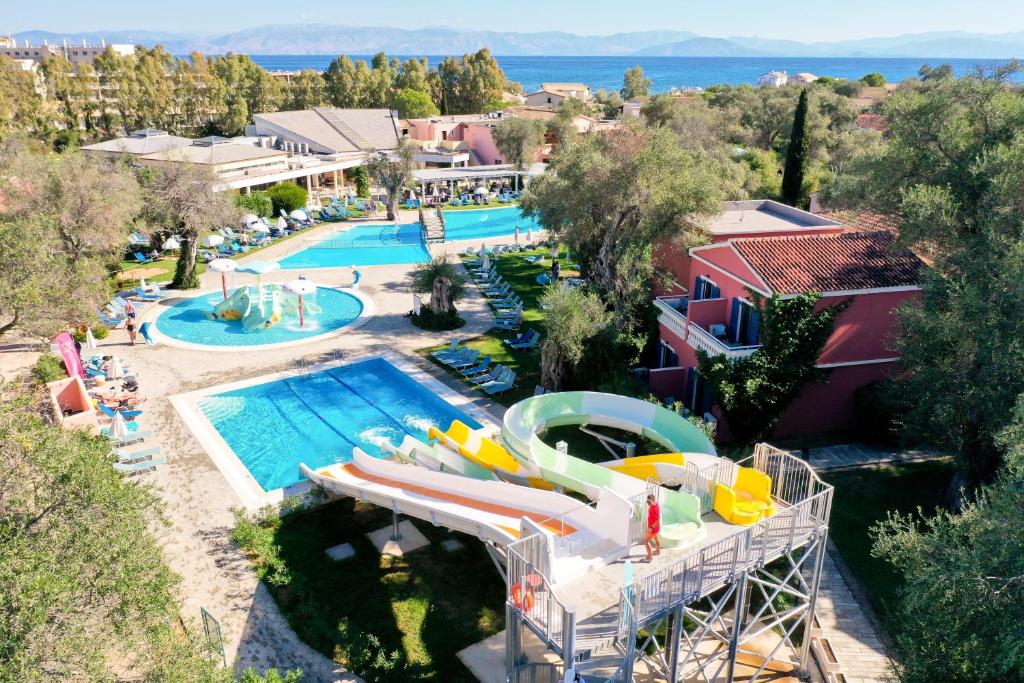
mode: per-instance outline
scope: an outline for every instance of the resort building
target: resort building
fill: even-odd
[[[774,71],[770,71],[760,76],[757,81],[759,86],[776,87],[786,86],[790,79],[786,72]]]
[[[795,83],[808,84],[812,83],[818,80],[817,76],[811,73],[805,72],[801,72],[792,77],[790,81]]]
[[[96,154],[110,156],[124,156],[139,157],[145,155],[163,152],[189,146],[193,141],[188,138],[171,135],[165,131],[151,128],[132,131],[129,135],[84,146],[80,149],[87,154]]]
[[[582,83],[549,83],[541,83],[541,90],[556,93],[565,97],[569,97],[577,99],[585,103],[590,103],[593,99],[591,91],[589,87]]]
[[[650,372],[651,387],[657,395],[679,399],[692,413],[720,421],[723,416],[698,372],[697,350],[738,359],[752,355],[760,346],[760,316],[751,293],[766,297],[818,293],[821,297],[819,308],[847,302],[817,361],[817,367],[829,373],[824,383],[809,383],[785,413],[777,431],[779,435],[843,430],[852,426],[854,391],[892,374],[900,358],[887,345],[895,330],[894,310],[907,299],[920,295],[917,278],[921,261],[911,253],[894,250],[895,232],[870,216],[862,220],[852,215],[818,216],[770,202],[728,202],[722,214],[706,224],[712,241],[683,255],[663,244],[656,261],[676,277],[671,291],[658,292],[654,302],[659,311],[660,352],[656,368]],[[728,425],[719,421],[719,434],[728,438]]]
[[[68,44],[66,40],[62,45],[53,45],[45,42],[41,45],[32,46],[27,40],[22,46],[11,37],[0,37],[0,55],[6,56],[16,60],[26,60],[38,65],[49,56],[62,56],[75,67],[84,63],[92,64],[94,60],[109,49],[121,55],[125,56],[134,54],[136,48],[132,45],[122,44],[106,44],[104,40],[98,45],[90,45],[83,41],[82,45]]]

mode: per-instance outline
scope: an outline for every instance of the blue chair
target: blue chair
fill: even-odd
[[[131,420],[143,413],[143,410],[122,410],[112,409],[100,402],[98,406],[101,412],[106,416],[112,419],[119,413],[127,420]]]
[[[148,263],[153,261],[154,259],[149,258],[144,255],[140,252],[134,252],[134,258],[139,264],[143,264]]]

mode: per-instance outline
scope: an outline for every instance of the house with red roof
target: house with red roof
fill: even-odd
[[[745,228],[687,251],[685,259],[663,247],[656,255],[658,265],[676,275],[670,291],[656,292],[654,303],[659,312],[659,352],[656,367],[649,372],[652,390],[661,397],[682,401],[691,412],[721,421],[722,415],[697,369],[697,349],[735,359],[751,356],[760,346],[760,315],[752,293],[765,297],[819,293],[819,308],[847,300],[848,306],[836,320],[832,334],[817,359],[817,367],[828,371],[825,383],[808,383],[784,414],[776,433],[786,435],[844,430],[852,426],[854,391],[889,375],[897,368],[899,357],[889,348],[896,329],[895,309],[904,301],[919,296],[918,276],[921,262],[917,256],[894,248],[896,233],[875,216],[860,221],[854,214],[835,214],[835,219],[763,202],[728,202],[723,212],[769,212],[769,219],[744,217]],[[737,216],[714,217],[708,225],[737,224]],[[728,435],[728,425],[720,424],[720,434]]]

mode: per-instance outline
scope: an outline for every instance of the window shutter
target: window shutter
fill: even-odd
[[[697,276],[695,280],[694,286],[693,297],[691,297],[695,300],[700,300],[703,298],[704,280],[703,276]]]
[[[753,308],[750,314],[746,343],[748,345],[757,345],[759,342],[759,336],[760,314],[756,308]]]
[[[697,377],[696,369],[691,367],[687,369],[687,385],[686,394],[687,398],[686,403],[687,408],[692,411],[694,410],[696,401]]]
[[[720,298],[721,294],[720,289],[716,286],[712,286],[709,298],[714,299]]]
[[[740,330],[740,321],[742,301],[738,298],[734,298],[731,303],[731,308],[728,335],[729,339],[734,342],[738,341],[738,337]]]

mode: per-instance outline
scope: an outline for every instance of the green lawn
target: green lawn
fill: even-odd
[[[950,461],[929,461],[921,463],[867,468],[823,474],[824,478],[836,487],[831,514],[830,534],[846,562],[856,575],[880,618],[886,622],[901,583],[901,577],[885,561],[871,556],[872,538],[870,532],[871,526],[886,518],[888,511],[913,512],[919,507],[928,513],[935,509],[954,471]]]
[[[520,205],[518,201],[501,203],[496,199],[492,199],[487,204],[481,205],[474,204],[458,206],[454,206],[450,204],[443,205],[443,211],[460,211],[477,209],[494,208],[516,206]]]
[[[458,651],[504,629],[504,584],[479,540],[416,521],[416,526],[432,543],[399,559],[380,555],[364,534],[390,525],[392,512],[348,499],[287,514],[274,537],[291,580],[284,586],[268,585],[278,605],[303,642],[345,665],[366,642],[367,633],[380,639],[383,651],[400,650],[409,664],[409,670],[394,674],[390,680],[453,682],[475,680],[455,655]],[[355,548],[356,557],[335,563],[323,553],[326,548],[348,542]],[[441,540],[456,537],[464,548],[451,554],[440,547]],[[371,681],[372,671],[356,671]]]
[[[466,346],[480,350],[482,356],[491,356],[493,364],[501,363],[517,372],[517,388],[494,397],[497,402],[507,406],[531,395],[540,379],[540,358],[539,345],[535,351],[516,351],[509,348],[502,340],[518,336],[515,332],[492,331],[467,341]],[[499,255],[493,260],[499,272],[524,302],[523,318],[519,333],[525,333],[530,327],[544,335],[545,325],[543,313],[538,306],[538,299],[543,294],[544,286],[537,283],[536,278],[540,273],[549,271],[551,262],[548,256],[542,264],[534,265],[527,263],[524,256],[547,252],[546,248],[516,253]],[[440,350],[444,345],[418,350],[422,355],[455,376],[457,374],[442,364],[435,362],[429,352]],[[563,276],[571,276],[573,272],[562,270]],[[473,386],[459,376],[457,377],[468,386]],[[458,336],[457,329],[451,335]],[[468,287],[476,287],[471,282]]]

